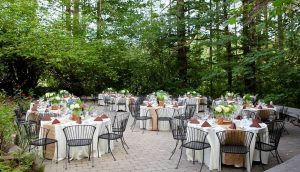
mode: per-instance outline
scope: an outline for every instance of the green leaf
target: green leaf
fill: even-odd
[[[232,25],[236,24],[237,20],[236,21],[236,17],[232,17],[228,19],[228,24],[231,25]]]

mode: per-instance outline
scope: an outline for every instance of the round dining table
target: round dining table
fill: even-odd
[[[230,124],[224,125],[220,125],[216,124],[215,119],[208,119],[207,121],[212,127],[202,127],[204,120],[199,120],[199,124],[189,123],[188,124],[189,127],[193,127],[198,128],[208,133],[206,140],[212,147],[204,150],[204,163],[208,166],[209,170],[214,170],[219,168],[220,145],[219,140],[216,134],[217,132],[227,130],[232,130],[229,128]],[[257,133],[263,133],[263,137],[264,141],[269,142],[268,130],[267,125],[263,123],[260,123],[261,128],[250,127],[252,121],[247,119],[243,119],[241,120],[233,120],[237,127],[237,130],[241,130],[253,132],[254,134],[250,147],[250,162],[255,161],[259,161],[259,151],[255,150],[255,146]],[[240,164],[241,158],[237,158],[228,156],[222,159],[225,165],[227,160],[230,165],[236,165]],[[202,163],[202,150],[196,150],[195,153],[195,161]],[[268,159],[269,153],[267,152],[262,152],[262,161],[264,164],[268,164]],[[193,152],[190,148],[186,150],[187,160],[192,161],[193,159]],[[249,172],[250,170],[251,164],[247,164],[248,160],[247,158],[244,162],[246,162],[246,166]],[[189,138],[186,139],[189,140]],[[248,158],[248,156],[245,157]]]
[[[68,115],[66,115],[66,116],[58,118],[51,118],[51,121],[41,121],[41,127],[49,129],[49,131],[48,138],[52,138],[57,140],[58,148],[58,161],[62,160],[67,157],[66,156],[66,139],[63,130],[66,126],[81,125],[81,124],[77,124],[76,122],[69,119]],[[94,157],[98,157],[97,148],[98,139],[98,135],[107,132],[106,126],[109,126],[108,127],[111,132],[111,122],[110,118],[106,118],[101,121],[94,121],[95,117],[87,117],[81,121],[83,125],[92,125],[96,127],[96,129],[93,138],[93,143],[92,154],[90,154]],[[70,156],[70,160],[75,159],[79,160],[85,157],[88,157],[88,153],[89,151],[87,146],[83,146],[85,147],[71,147]],[[99,139],[99,149],[100,155],[102,155],[108,152],[108,142],[107,140]],[[56,151],[57,153],[56,146],[53,144],[49,145],[47,145],[47,148],[46,157],[53,157],[53,160],[56,160]],[[52,124],[52,123],[54,119],[56,119],[60,122],[56,124]],[[112,150],[113,148],[113,143],[111,140],[111,144],[110,146]],[[42,149],[40,149],[41,153]]]

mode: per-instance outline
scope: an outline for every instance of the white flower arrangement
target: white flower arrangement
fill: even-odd
[[[189,91],[185,94],[188,95],[197,96],[199,94],[195,91]]]
[[[46,99],[47,98],[50,98],[56,96],[56,93],[54,92],[49,92],[45,94]]]
[[[234,97],[235,95],[235,93],[227,91],[225,96],[228,97]]]
[[[67,90],[60,90],[59,93],[61,96],[66,96],[70,94]]]
[[[219,105],[215,107],[214,110],[216,114],[220,114],[221,116],[221,114],[226,115],[232,114],[235,110],[236,109],[235,106],[231,105]]]

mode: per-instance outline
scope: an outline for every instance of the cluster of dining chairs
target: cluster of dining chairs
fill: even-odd
[[[16,122],[19,133],[21,140],[26,140],[24,144],[29,146],[28,150],[30,151],[36,147],[42,147],[43,157],[44,159],[47,146],[51,144],[56,144],[56,164],[58,160],[58,151],[59,153],[58,141],[55,139],[49,138],[49,129],[41,127],[37,121],[31,120],[26,120],[20,117],[17,110],[15,111],[16,117]],[[79,124],[79,125],[66,126],[63,130],[66,140],[66,162],[65,167],[67,170],[67,163],[70,163],[70,157],[71,147],[87,146],[89,151],[88,160],[92,160],[92,167],[94,167],[94,161],[93,156],[91,156],[93,149],[93,138],[95,133],[96,127],[92,125],[87,125]],[[126,153],[128,153],[125,147],[126,146],[128,150],[129,148],[125,141],[123,133],[125,132],[129,116],[130,115],[126,112],[118,113],[110,113],[109,117],[111,120],[110,124],[105,125],[105,130],[101,132],[98,136],[97,148],[98,156],[99,158],[99,140],[103,139],[107,140],[108,144],[108,153],[110,153],[115,161],[116,159],[112,152],[110,143],[115,140],[120,140],[123,147]]]

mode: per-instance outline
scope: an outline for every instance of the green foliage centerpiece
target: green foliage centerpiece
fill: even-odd
[[[158,103],[159,106],[164,106],[164,102],[168,97],[168,93],[162,90],[160,90],[155,93]]]
[[[247,106],[251,106],[250,105],[252,98],[250,94],[246,94],[243,96],[243,100],[244,106],[249,107]]]

